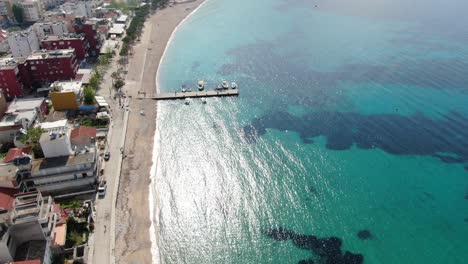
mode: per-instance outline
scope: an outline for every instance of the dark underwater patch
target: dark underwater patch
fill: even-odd
[[[390,154],[399,155],[425,155],[435,157],[446,163],[461,163],[468,162],[468,118],[460,114],[452,112],[446,115],[444,119],[438,120],[431,119],[421,114],[417,114],[410,116],[404,116],[392,114],[363,115],[356,113],[322,112],[311,112],[300,117],[292,115],[287,112],[274,112],[256,119],[242,129],[248,142],[254,143],[256,139],[266,133],[268,128],[283,131],[294,131],[298,132],[302,140],[322,136],[327,137],[326,148],[334,150],[346,150],[355,145],[359,148],[364,149],[379,148]]]
[[[337,237],[330,237],[322,238],[312,235],[301,234],[281,227],[275,227],[277,228],[272,228],[265,232],[267,236],[268,236],[275,240],[279,241],[292,240],[293,244],[297,247],[304,250],[311,250],[317,258],[318,263],[335,264],[333,263],[342,264],[361,264],[364,260],[364,256],[361,254],[352,253],[347,250],[343,255],[341,250],[342,240]],[[308,259],[297,262],[300,264],[315,263],[314,259]]]
[[[359,232],[358,230],[357,237],[363,240],[371,239],[373,237],[372,233],[368,230],[360,230]]]
[[[466,171],[468,171],[468,166],[465,166],[464,169]]]

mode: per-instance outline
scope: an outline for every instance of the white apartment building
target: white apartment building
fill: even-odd
[[[61,5],[60,8],[64,13],[71,13],[77,17],[82,17],[91,18],[93,15],[93,6],[92,2],[88,1],[76,1],[74,2],[67,2]]]
[[[63,21],[60,21],[56,22],[50,22],[34,23],[33,28],[39,41],[43,39],[45,36],[50,35],[54,35],[60,37],[69,32],[67,27],[67,23]]]
[[[8,43],[10,47],[11,54],[15,57],[27,57],[33,53],[31,52],[40,50],[39,41],[35,32],[32,28],[22,31],[9,34],[8,39]]]
[[[25,155],[14,159],[8,163],[0,164],[0,187],[11,188],[15,188],[25,192],[37,191],[38,190],[45,194],[55,194],[53,195],[66,194],[82,191],[94,191],[98,176],[99,160],[97,151],[94,145],[78,146],[75,147],[70,141],[70,128],[61,122],[52,122],[44,125],[44,129],[48,132],[43,133],[39,141],[44,154],[46,158],[32,160],[31,156]],[[75,133],[75,137],[79,136],[83,137],[86,133]]]
[[[38,0],[27,0],[25,1],[20,2],[20,3],[23,8],[24,14],[23,12],[25,22],[34,22],[38,21],[43,18],[44,12],[42,5]]]

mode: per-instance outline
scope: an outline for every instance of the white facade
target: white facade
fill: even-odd
[[[47,132],[43,133],[39,141],[43,152],[46,159],[47,158],[69,156],[73,154],[70,138],[70,130],[67,126],[63,128],[51,129]]]
[[[32,54],[33,51],[38,51],[40,48],[39,42],[36,33],[30,28],[24,31],[11,33],[8,37],[8,43],[10,47],[11,52],[14,57],[27,57]]]
[[[13,257],[21,244],[30,242],[35,243],[45,244],[45,249],[39,253],[43,259],[43,263],[50,263],[50,254],[49,243],[57,222],[60,217],[53,211],[53,200],[51,196],[43,197],[40,192],[33,192],[35,193],[20,194],[15,197],[13,203],[13,207],[0,213],[0,262],[3,263],[13,261]]]
[[[35,125],[39,118],[39,114],[38,110],[30,110],[28,111],[7,111],[4,116],[0,121],[0,143],[13,143],[15,139],[16,134],[20,129],[27,130],[31,128]]]
[[[67,27],[67,23],[63,21],[58,21],[60,22],[53,22],[35,23],[33,26],[35,32],[39,41],[42,40],[45,36],[50,35],[59,36],[59,37],[69,32]]]
[[[69,2],[65,3],[61,6],[61,10],[62,10],[66,13],[71,13],[76,16],[79,17],[83,17],[90,18],[93,16],[93,12],[92,3],[87,1],[79,1],[75,2]]]
[[[39,1],[35,0],[28,0],[30,1],[26,1],[19,3],[22,5],[24,12],[24,18],[25,22],[34,22],[40,20],[43,16],[43,10],[42,6]]]

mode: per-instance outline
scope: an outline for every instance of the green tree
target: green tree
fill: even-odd
[[[28,130],[27,130],[25,135],[19,139],[20,142],[27,145],[38,144],[41,136],[44,131],[42,128],[38,127],[34,128],[32,128]]]
[[[128,54],[128,44],[124,43],[123,44],[119,54],[121,56],[127,56]]]
[[[114,88],[118,90],[122,88],[125,84],[125,82],[121,79],[117,79],[114,83]]]
[[[89,85],[87,86],[89,86],[95,90],[97,90],[98,87],[100,82],[99,78],[99,74],[96,74],[96,73],[90,78],[89,83]]]
[[[94,89],[89,86],[86,86],[83,91],[83,96],[85,105],[86,104],[93,104],[94,102],[95,93]]]
[[[109,64],[109,60],[108,56],[104,55],[100,55],[98,58],[98,65],[103,66],[107,65]]]
[[[35,158],[40,158],[44,156],[42,152],[42,150],[39,143],[40,138],[45,131],[41,128],[39,127],[35,127],[37,128],[32,128],[28,130],[27,130],[25,135],[19,139],[20,142],[31,147],[34,154]]]
[[[12,11],[14,15],[15,20],[20,24],[22,24],[24,21],[24,9],[21,5],[17,4],[13,4],[12,9]]]

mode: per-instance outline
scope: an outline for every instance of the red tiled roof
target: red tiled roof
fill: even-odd
[[[0,208],[2,208],[8,210],[12,208],[13,206],[14,196],[18,191],[19,190],[13,189],[0,187]]]
[[[5,158],[4,157],[4,162],[6,162],[7,163],[12,161],[17,158],[22,157],[23,157],[23,153],[29,154],[31,150],[30,146],[26,148],[13,148],[9,149]]]
[[[13,262],[10,264],[41,264],[41,261],[38,259],[34,260],[20,261]]]
[[[86,136],[91,138],[95,138],[96,136],[96,128],[90,127],[81,126],[71,131],[71,138],[74,138],[80,136]]]

